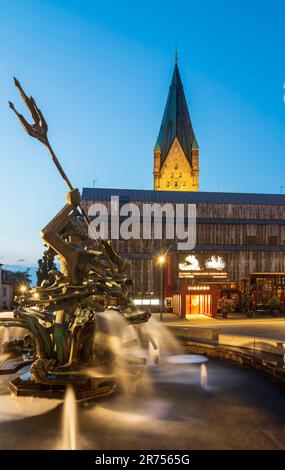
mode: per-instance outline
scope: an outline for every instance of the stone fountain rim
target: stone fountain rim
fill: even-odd
[[[192,341],[188,337],[178,336],[176,337],[183,346],[186,353],[200,354],[210,358],[231,362],[241,366],[247,366],[261,373],[280,385],[285,388],[285,370],[279,367],[277,367],[258,357],[251,356],[244,351],[234,349],[229,347],[202,341]]]

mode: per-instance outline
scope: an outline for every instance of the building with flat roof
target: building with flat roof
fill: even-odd
[[[283,293],[285,257],[285,195],[188,192],[143,190],[84,188],[82,194],[84,208],[88,211],[93,202],[104,203],[111,213],[111,197],[118,196],[121,207],[126,204],[135,203],[141,210],[144,203],[158,204],[162,207],[167,203],[196,204],[196,243],[193,250],[178,250],[177,239],[167,239],[165,228],[165,216],[162,220],[162,232],[163,236],[161,240],[153,238],[149,239],[112,240],[113,246],[130,261],[130,274],[134,282],[135,294],[145,300],[153,298],[156,304],[160,294],[160,269],[157,258],[165,252],[163,292],[167,304],[183,316],[191,312],[191,299],[206,304],[196,308],[192,307],[192,313],[215,314],[222,291],[228,289],[240,289],[242,280],[255,273],[281,273],[276,292],[280,297]],[[141,235],[143,232],[143,221],[140,217]],[[126,220],[126,216],[120,216],[120,223]]]
[[[115,248],[130,261],[129,273],[134,282],[134,290],[137,304],[153,306],[160,304],[162,292],[165,305],[182,316],[200,313],[215,315],[221,298],[246,290],[251,294],[253,307],[268,301],[271,296],[278,296],[283,306],[285,274],[285,195],[198,192],[199,186],[199,149],[192,125],[176,60],[165,109],[158,137],[154,149],[154,190],[147,190],[83,188],[82,197],[84,209],[88,212],[93,203],[101,203],[107,207],[110,215],[112,198],[117,197],[119,211],[127,204],[135,204],[141,213],[133,219],[139,229],[139,237],[121,237],[112,241]],[[196,211],[196,236],[194,246],[190,249],[180,250],[177,237],[169,237],[166,227],[168,220],[164,209],[167,204],[175,205],[194,206]],[[162,238],[156,239],[153,227],[148,238],[143,236],[143,204],[156,204],[162,211]],[[125,222],[130,212],[126,208],[119,216],[120,226]],[[157,261],[164,254],[163,265]],[[183,224],[186,223],[186,213],[183,213]],[[153,214],[150,221],[156,222]],[[108,237],[113,238],[109,230]]]

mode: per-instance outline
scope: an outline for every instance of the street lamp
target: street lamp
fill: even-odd
[[[23,295],[27,290],[27,286],[26,285],[22,285],[21,287],[20,285],[20,291]]]
[[[164,300],[163,281],[163,275],[164,269],[163,271],[165,261],[165,257],[166,256],[162,255],[158,257],[158,262],[160,266],[160,292],[161,296],[160,305],[160,321],[162,321],[163,317],[163,308]]]

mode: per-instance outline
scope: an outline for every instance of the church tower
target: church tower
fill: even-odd
[[[179,72],[177,55],[176,53],[174,70],[159,134],[154,149],[154,190],[198,191],[199,187],[199,147],[195,137]]]

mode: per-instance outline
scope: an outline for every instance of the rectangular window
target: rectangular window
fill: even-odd
[[[256,245],[257,243],[257,237],[253,235],[250,235],[246,236],[246,244],[251,245]]]
[[[144,299],[134,299],[135,306],[136,305],[158,305],[160,304],[160,300],[158,299],[142,298]]]
[[[269,236],[269,244],[272,245],[277,245],[278,243],[278,236]]]

